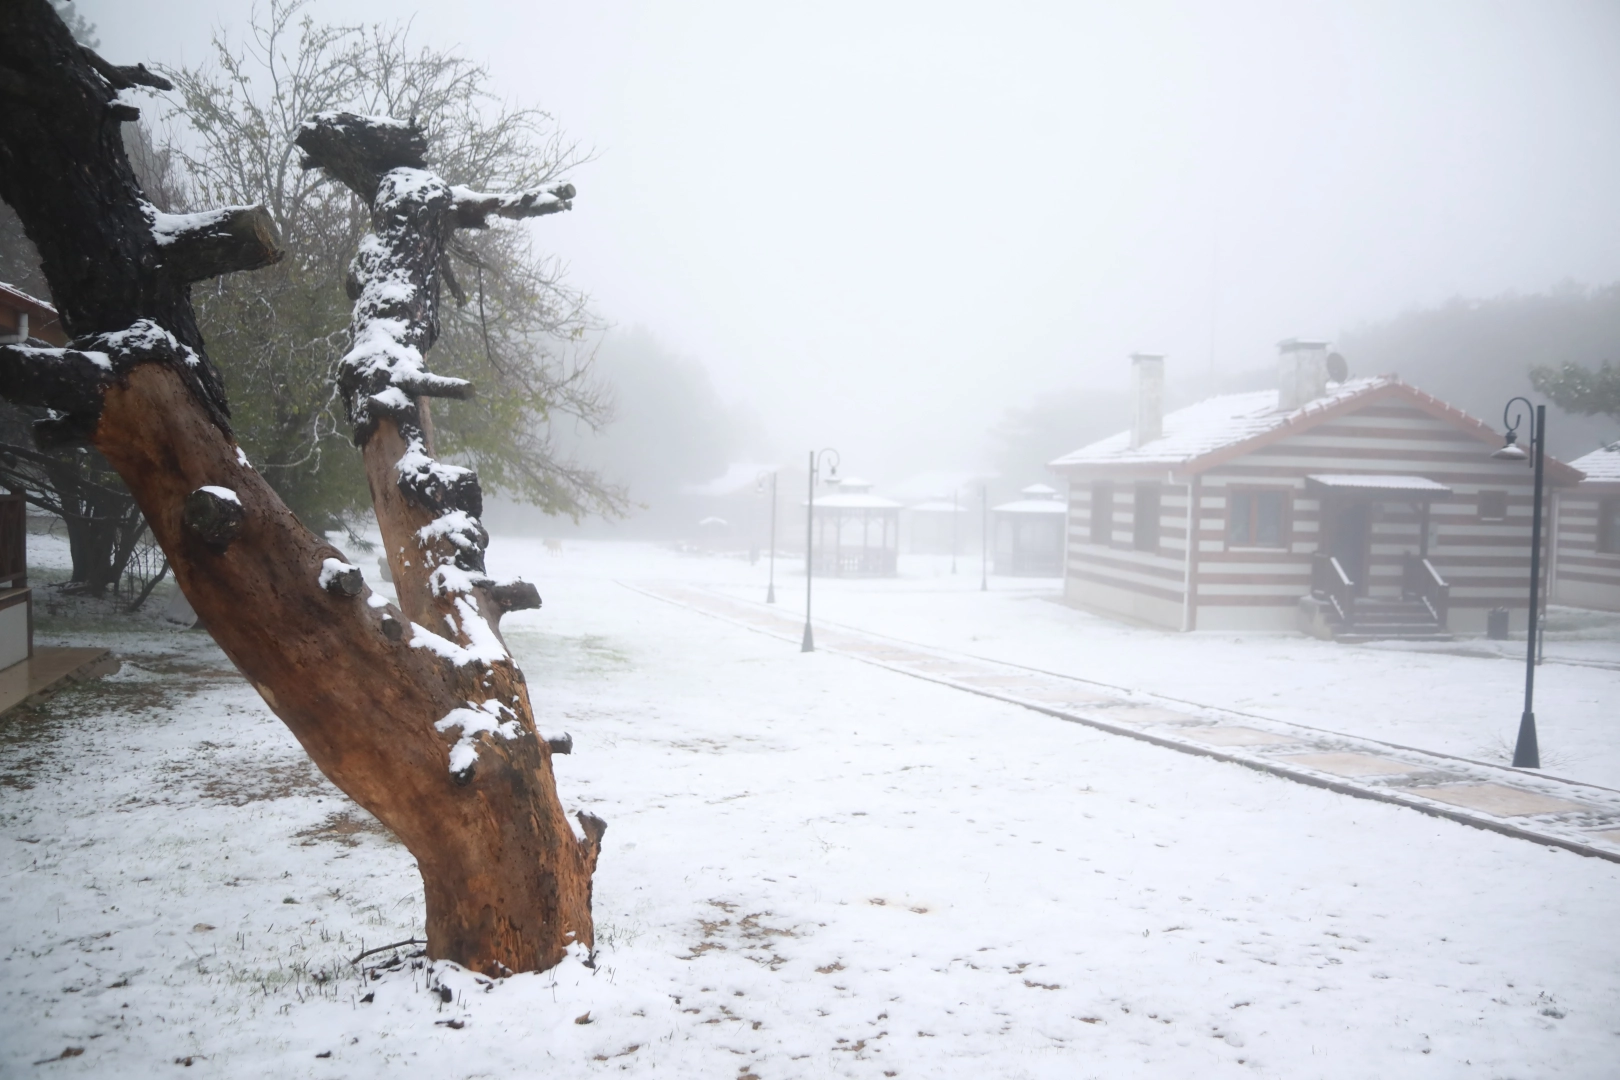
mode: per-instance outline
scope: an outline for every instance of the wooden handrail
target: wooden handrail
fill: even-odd
[[[1409,553],[1404,557],[1403,572],[1403,595],[1408,599],[1417,599],[1423,601],[1441,628],[1447,625],[1450,586],[1429,559]]]
[[[1337,558],[1326,553],[1318,552],[1312,556],[1312,596],[1331,603],[1341,621],[1348,625],[1353,604],[1354,584]]]

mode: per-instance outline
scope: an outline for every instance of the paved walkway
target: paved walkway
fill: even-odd
[[[815,630],[817,651],[837,653],[904,674],[1039,711],[1064,720],[1183,752],[1226,761],[1344,794],[1397,804],[1434,816],[1620,863],[1620,791],[1552,776],[1195,704],[969,655],[953,654],[843,626],[817,623]],[[799,645],[803,625],[801,617],[690,585],[633,586],[629,589]]]

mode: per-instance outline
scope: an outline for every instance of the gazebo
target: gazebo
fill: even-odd
[[[822,575],[853,577],[896,576],[900,503],[871,493],[872,484],[862,479],[848,478],[836,484],[830,483],[815,498],[813,511],[815,572]]]
[[[1037,483],[1020,490],[1021,499],[994,507],[994,568],[997,575],[1048,577],[1063,577],[1063,549],[1067,507],[1059,492],[1048,485]]]

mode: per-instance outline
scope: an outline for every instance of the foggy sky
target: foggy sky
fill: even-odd
[[[756,408],[776,444],[755,449],[795,462],[810,445],[838,445],[853,471],[882,476],[981,461],[984,430],[1000,411],[1056,386],[1123,386],[1130,350],[1165,351],[1171,383],[1179,371],[1247,369],[1270,361],[1280,337],[1323,336],[1455,296],[1541,291],[1566,278],[1594,284],[1620,280],[1620,6],[1611,3],[1149,4],[602,2],[561,6],[504,0],[421,3],[414,24],[418,37],[490,64],[505,93],[542,106],[601,156],[578,172],[575,211],[534,225],[611,322],[645,325],[675,348],[705,361],[723,395]],[[78,0],[113,62],[203,60],[211,27],[241,28],[250,0]],[[410,1],[322,0],[316,17],[367,22],[410,14]]]

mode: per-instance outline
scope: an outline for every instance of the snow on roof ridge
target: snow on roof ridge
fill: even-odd
[[[1345,380],[1323,395],[1287,413],[1277,409],[1278,391],[1274,389],[1217,395],[1165,415],[1161,437],[1134,449],[1129,446],[1130,431],[1122,431],[1054,460],[1050,465],[1133,463],[1182,463],[1265,433],[1294,424],[1343,401],[1399,381],[1393,376],[1371,376]]]

